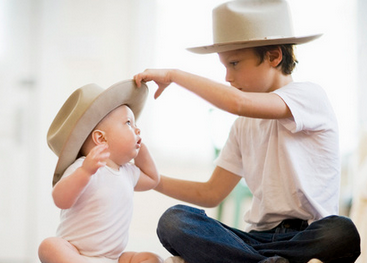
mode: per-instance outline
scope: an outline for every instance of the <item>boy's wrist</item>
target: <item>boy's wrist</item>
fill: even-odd
[[[178,75],[176,74],[178,74],[180,70],[178,69],[170,69],[168,72],[170,82],[176,83],[176,78],[174,77]]]

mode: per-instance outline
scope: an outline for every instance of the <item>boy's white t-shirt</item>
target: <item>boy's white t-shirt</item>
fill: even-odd
[[[239,117],[234,123],[227,141],[216,163],[221,167],[244,178],[253,196],[251,208],[245,214],[244,218],[248,225],[247,230],[267,230],[276,226],[284,219],[299,218],[311,222],[333,214],[338,214],[340,171],[339,142],[337,120],[324,90],[318,85],[308,82],[297,83],[293,82],[273,92],[285,101],[292,113],[293,117],[288,119],[262,119]]]
[[[133,198],[134,188],[140,176],[140,169],[131,163],[128,163],[120,167],[118,172],[106,166],[101,168],[92,176],[90,181],[74,205],[69,209],[61,210],[60,220],[60,224],[57,230],[57,236],[61,237],[67,240],[76,247],[82,255],[89,256],[102,256],[113,259],[118,259],[126,247],[128,240],[128,233],[133,211]],[[86,157],[82,157],[75,161],[66,171],[63,176],[68,176],[80,166]]]

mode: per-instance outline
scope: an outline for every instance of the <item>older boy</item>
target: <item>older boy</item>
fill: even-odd
[[[144,252],[140,253],[124,251],[128,241],[128,231],[132,215],[133,203],[133,191],[144,191],[154,188],[158,183],[160,177],[146,146],[142,142],[139,129],[136,125],[135,121],[143,107],[147,93],[146,86],[138,90],[133,81],[124,81],[115,84],[105,91],[94,84],[89,84],[75,91],[67,100],[55,118],[48,132],[48,142],[50,147],[59,158],[54,177],[53,199],[55,203],[61,209],[61,222],[58,228],[57,237],[48,238],[42,242],[39,248],[39,258],[44,263],[85,263],[89,262],[98,263],[162,263],[161,258],[152,253]],[[133,159],[135,164],[129,162]]]
[[[143,81],[155,81],[158,85],[157,98],[169,84],[173,82],[193,92],[219,108],[240,116],[233,125],[228,139],[217,161],[217,166],[208,182],[201,183],[174,179],[163,176],[157,190],[171,197],[205,207],[217,206],[232,190],[241,178],[245,179],[253,195],[252,207],[244,216],[248,226],[245,232],[227,226],[205,215],[203,210],[181,205],[170,208],[161,217],[157,231],[162,244],[174,255],[182,257],[185,262],[193,263],[222,262],[240,263],[277,262],[295,262],[304,263],[316,258],[324,262],[354,262],[360,253],[360,242],[358,232],[349,218],[337,216],[338,206],[340,170],[337,121],[327,97],[321,86],[307,82],[293,82],[291,74],[296,62],[292,46],[316,39],[319,35],[299,37],[293,35],[287,3],[281,0],[248,0],[230,2],[220,6],[213,11],[214,45],[188,49],[197,53],[218,53],[221,62],[227,70],[226,79],[233,88],[180,70],[147,70],[134,77],[138,86]],[[180,262],[181,258],[175,257],[166,262]]]

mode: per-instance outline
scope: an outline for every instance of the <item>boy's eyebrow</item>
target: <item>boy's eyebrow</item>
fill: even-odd
[[[232,61],[233,60],[237,60],[237,56],[234,54],[230,54],[226,56],[220,56],[220,61],[222,64],[226,64]]]

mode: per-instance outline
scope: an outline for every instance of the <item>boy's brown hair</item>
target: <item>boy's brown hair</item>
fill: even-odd
[[[277,67],[281,67],[282,73],[286,75],[290,75],[298,62],[295,55],[294,50],[294,45],[292,44],[283,44],[281,45],[274,45],[266,46],[254,47],[255,54],[260,58],[260,65],[264,60],[267,52],[275,49],[280,46],[282,53],[282,60]]]

